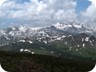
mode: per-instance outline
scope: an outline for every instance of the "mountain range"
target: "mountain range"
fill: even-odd
[[[6,51],[19,52],[26,52],[34,54],[36,53],[37,54],[42,54],[56,56],[67,57],[71,58],[70,59],[78,56],[90,58],[93,60],[95,60],[96,59],[95,54],[96,56],[96,38],[95,34],[96,34],[95,28],[89,27],[91,26],[86,26],[73,22],[68,22],[63,24],[59,23],[55,24],[51,26],[45,27],[34,27],[22,26],[18,27],[16,26],[0,30],[0,50]]]

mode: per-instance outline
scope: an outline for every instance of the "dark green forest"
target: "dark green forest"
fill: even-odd
[[[66,59],[65,59],[61,57],[57,57],[45,55],[38,54],[22,53],[8,52],[0,51],[0,58],[1,66],[6,70],[10,72],[86,72],[94,68],[95,64],[95,61],[87,60],[88,59],[82,60]]]

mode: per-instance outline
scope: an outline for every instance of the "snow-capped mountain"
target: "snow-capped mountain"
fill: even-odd
[[[82,33],[93,34],[94,30],[95,29],[91,27],[86,25],[87,26],[73,22],[68,22],[63,24],[59,23],[58,23],[54,25],[57,29],[69,32],[70,33]]]
[[[67,35],[57,36],[46,36],[44,35],[43,37],[33,38],[34,39],[27,38],[23,39],[19,39],[15,42],[11,42],[6,44],[0,45],[0,51],[4,51],[19,52],[27,52],[33,54],[39,54],[50,55],[58,57],[58,56],[66,58],[70,58],[71,59],[75,57],[73,56],[77,56],[92,58],[90,59],[95,60],[96,58],[96,38],[93,36],[92,36],[85,34],[79,34],[75,35],[71,35],[65,36]]]
[[[73,22],[68,22],[63,24],[59,23],[58,23],[49,27],[43,27],[45,28],[41,27],[43,28],[39,27],[32,27],[24,26],[16,27],[16,26],[8,28],[1,30],[0,31],[0,45],[3,44],[9,43],[12,42],[16,42],[23,39],[28,38],[32,40],[34,39],[38,39],[38,41],[41,37],[41,39],[46,37],[53,38],[57,38],[58,39],[62,37],[63,36],[75,35],[83,33],[90,35],[94,35],[93,34],[95,35],[95,31],[94,28],[89,27],[87,26],[81,25],[77,23]]]
[[[75,55],[86,56],[87,58],[87,54],[90,58],[90,56],[94,57],[92,56],[96,55],[96,37],[94,36],[95,34],[95,29],[87,26],[82,25],[72,22],[70,23],[66,23],[62,24],[58,23],[49,27],[41,27],[43,28],[37,27],[37,28],[25,26],[16,27],[12,27],[1,30],[0,31],[0,50],[7,51],[24,52],[29,52],[33,54],[35,53],[40,54],[44,53],[45,54],[59,56],[57,55],[62,56],[66,56],[67,58],[67,54],[70,55],[70,54]]]

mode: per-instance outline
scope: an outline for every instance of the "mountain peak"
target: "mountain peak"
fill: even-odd
[[[57,22],[59,23],[52,25],[59,29],[62,29],[72,27],[78,28],[82,28],[82,26],[85,27],[82,25],[78,23],[72,22],[61,23]]]

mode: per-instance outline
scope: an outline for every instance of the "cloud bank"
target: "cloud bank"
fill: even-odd
[[[3,4],[0,9],[0,19],[3,21],[0,21],[0,23],[4,23],[4,22],[13,24],[14,22],[14,24],[18,24],[22,23],[23,25],[23,23],[28,24],[32,24],[33,26],[37,25],[38,27],[39,25],[42,26],[51,25],[52,23],[61,22],[69,21],[69,20],[78,22],[86,24],[90,24],[89,23],[93,25],[95,25],[96,21],[96,15],[95,17],[96,9],[95,7],[92,2],[91,5],[84,11],[79,12],[81,13],[76,12],[76,8],[77,4],[76,0],[8,0],[4,3]]]
[[[83,17],[82,18],[84,19],[83,22],[87,23],[93,26],[96,26],[96,8],[94,4],[92,2],[91,5],[83,12],[82,13]]]

